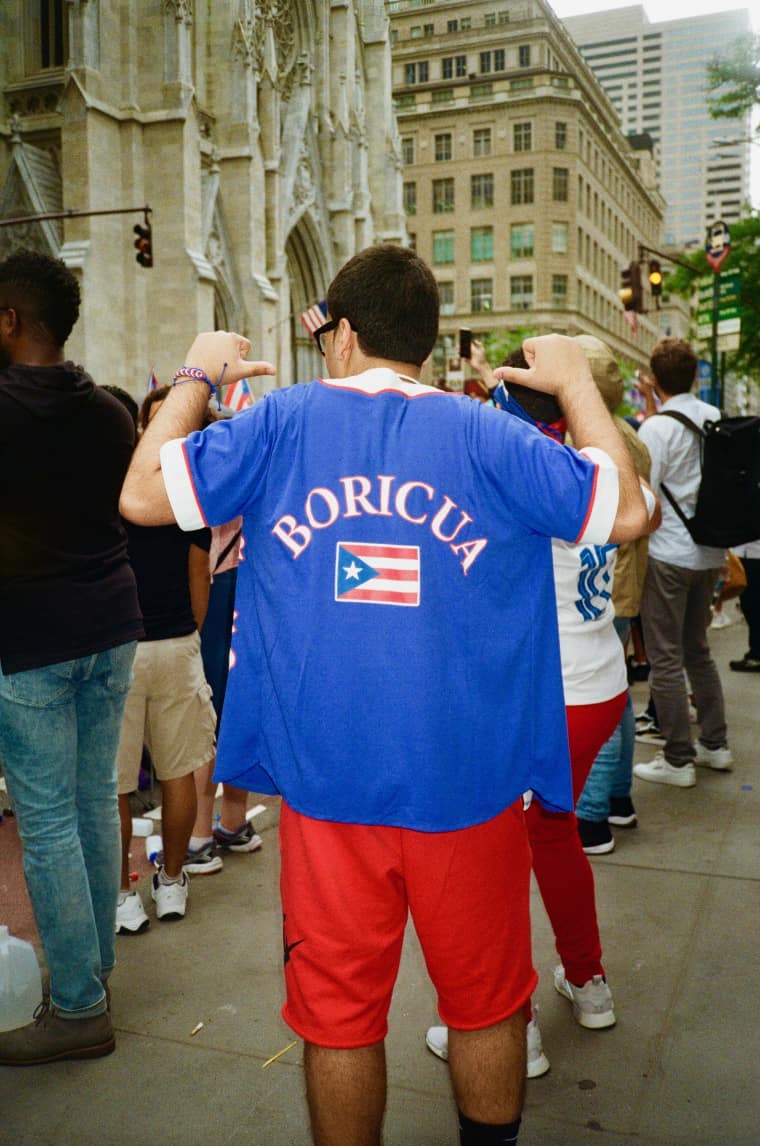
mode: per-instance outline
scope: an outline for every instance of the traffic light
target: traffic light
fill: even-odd
[[[621,271],[621,287],[618,293],[625,310],[642,313],[642,295],[641,276],[639,264],[633,262]]]
[[[663,275],[659,261],[655,259],[650,259],[648,265],[648,275],[652,298],[659,299],[662,293]]]
[[[132,229],[137,237],[134,242],[134,246],[137,251],[136,260],[142,267],[149,268],[153,266],[152,243],[152,228],[150,222],[146,219],[145,225],[136,224]]]

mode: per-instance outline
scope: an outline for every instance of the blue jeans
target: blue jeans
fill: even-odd
[[[625,709],[615,732],[600,750],[593,764],[582,793],[576,805],[576,816],[581,819],[600,822],[605,821],[610,813],[610,797],[630,796],[635,742],[635,720],[631,695],[629,691]],[[630,618],[615,618],[614,624],[621,641],[625,645],[630,627]]]
[[[104,981],[115,963],[115,912],[119,889],[121,852],[115,764],[122,718],[136,645],[131,642],[98,654],[5,676],[0,670],[0,755],[22,842],[25,877],[50,974],[52,1004],[67,1018],[88,1018],[106,1011]]]

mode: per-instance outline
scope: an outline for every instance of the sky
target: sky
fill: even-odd
[[[751,23],[755,32],[760,33],[760,3],[756,0],[687,0],[644,0],[643,5],[648,17],[653,23],[659,20],[684,19],[686,8],[689,15],[702,15],[723,11],[745,9],[749,11]],[[559,18],[613,9],[634,6],[638,0],[548,0]],[[750,177],[750,196],[753,207],[760,210],[760,141],[751,146]],[[756,112],[753,122],[757,125],[760,115]]]

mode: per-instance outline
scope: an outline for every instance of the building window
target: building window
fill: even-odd
[[[529,67],[531,60],[531,50],[530,45],[520,45],[518,49],[518,62],[520,67]]]
[[[453,102],[454,98],[454,91],[450,88],[433,89],[432,93],[432,104],[441,104]]]
[[[559,202],[568,202],[569,175],[568,168],[555,168],[553,170],[553,200]]]
[[[454,230],[442,230],[433,232],[432,260],[434,265],[445,265],[454,263]]]
[[[397,95],[394,99],[394,107],[397,109],[408,109],[416,106],[416,100],[414,92]]]
[[[496,27],[496,13],[494,12],[492,13],[486,13],[484,19],[485,27]]]
[[[460,21],[460,30],[470,30],[472,26],[472,22],[471,17],[463,17]]]
[[[439,304],[440,313],[444,315],[449,315],[454,313],[454,285],[452,281],[438,282]]]
[[[452,133],[443,133],[434,135],[434,153],[436,162],[448,161],[452,159]]]
[[[412,165],[415,161],[415,141],[413,137],[402,137],[401,142],[402,161],[404,165]]]
[[[426,83],[429,79],[429,65],[428,61],[421,61],[414,63],[406,63],[404,70],[405,84],[410,85],[417,83]]]
[[[527,77],[523,78],[510,80],[510,91],[522,91],[532,89],[533,85],[533,81],[532,77]]]
[[[471,176],[471,209],[476,210],[476,209],[493,207],[493,174],[489,173],[487,174],[475,175]]]
[[[455,63],[456,77],[461,78],[467,76],[467,59],[466,55],[459,55],[455,57]]]
[[[423,26],[423,32],[425,38],[434,37],[434,26],[432,23],[428,23]]]
[[[454,72],[454,57],[444,57],[442,61],[442,69],[441,73],[442,79],[449,79],[453,78]]]
[[[433,213],[448,213],[454,210],[454,178],[447,178],[445,179],[433,180]]]
[[[480,73],[491,73],[491,52],[489,51],[480,52],[479,59]]]
[[[415,182],[403,182],[403,204],[406,215],[412,215],[416,214],[417,208],[417,187]]]
[[[477,158],[487,156],[491,154],[491,143],[492,137],[490,128],[479,128],[473,130],[473,157]]]
[[[528,151],[532,150],[532,123],[527,122],[523,123],[515,123],[513,126],[513,145],[514,151]]]
[[[493,85],[489,82],[485,82],[486,83],[473,84],[470,89],[470,99],[474,100],[491,98],[493,94]]]
[[[416,251],[416,233],[408,232],[408,246],[411,251]]]
[[[66,6],[62,0],[40,0],[39,8],[40,18],[40,66],[44,69],[62,67],[66,64],[67,51],[68,29],[67,14],[64,10]]]
[[[418,26],[412,26],[410,30],[410,38],[415,39],[422,38],[423,33],[422,26],[416,25]]]
[[[512,259],[527,258],[532,258],[534,253],[535,228],[533,223],[512,224],[510,235],[510,246]]]
[[[457,19],[452,19],[447,21],[447,32],[452,33],[457,32],[459,25]]]
[[[489,226],[487,227],[477,227],[471,228],[471,232],[470,257],[472,262],[489,262],[493,260],[493,228]]]
[[[568,276],[565,274],[552,274],[552,302],[554,306],[563,308],[567,306],[568,283]]]
[[[491,311],[493,306],[493,280],[489,278],[487,279],[473,279],[471,282],[471,309],[472,313],[479,313]]]
[[[511,201],[512,205],[530,204],[534,202],[534,170],[531,168],[527,169],[516,169],[511,172]]]
[[[559,150],[565,150],[567,145],[567,123],[563,122],[555,122],[555,148]]]
[[[494,52],[494,71],[499,72],[505,70],[505,53],[504,49],[496,49]]]
[[[551,241],[551,247],[552,253],[561,254],[567,254],[568,250],[568,222],[556,222],[552,224]]]
[[[510,304],[512,310],[525,311],[532,309],[533,305],[533,275],[519,275],[510,277]]]

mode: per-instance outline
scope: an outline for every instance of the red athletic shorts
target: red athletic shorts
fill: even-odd
[[[531,860],[521,799],[491,821],[457,831],[431,833],[391,827],[346,824],[307,818],[282,803],[280,829],[286,999],[282,1018],[304,1039],[322,1047],[347,1049],[371,1045],[383,1039],[409,910],[438,996],[439,1015],[447,1025],[466,1030],[488,1027],[517,1012],[531,995],[537,980],[531,957],[529,895]]]

